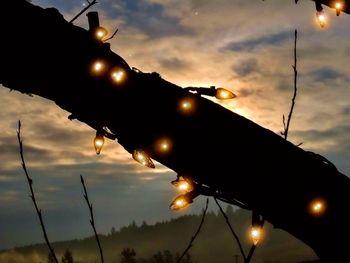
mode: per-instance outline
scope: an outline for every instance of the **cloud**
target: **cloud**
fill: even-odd
[[[344,107],[341,111],[341,114],[346,116],[350,117],[350,106],[348,106]]]
[[[341,125],[334,126],[330,128],[322,130],[316,129],[310,129],[302,131],[295,131],[294,134],[303,140],[305,143],[313,145],[318,144],[322,149],[322,151],[326,151],[332,153],[350,154],[350,139],[349,141],[350,126],[346,124],[339,124]],[[320,146],[322,145],[325,147]]]
[[[288,41],[292,40],[294,34],[289,31],[283,31],[281,32],[275,33],[258,37],[254,37],[240,41],[236,41],[232,42],[227,45],[226,45],[225,49],[230,50],[237,52],[243,52],[250,51],[266,47],[267,46],[277,46],[283,44]]]
[[[186,59],[180,59],[176,57],[172,57],[170,58],[164,58],[159,60],[160,66],[165,69],[170,70],[181,70],[186,69],[188,70],[190,66],[189,65],[185,60]]]
[[[297,51],[298,52],[298,56],[303,59],[307,58],[312,59],[318,59],[321,57],[326,57],[333,53],[334,50],[332,48],[327,46],[327,45],[316,42],[314,43],[310,43],[310,45],[304,46],[299,47]]]
[[[315,81],[323,82],[326,81],[333,81],[342,78],[347,79],[347,76],[341,72],[331,67],[325,66],[320,68],[319,68],[311,72],[310,73],[311,77],[313,77]]]
[[[245,77],[251,74],[259,71],[257,59],[252,58],[248,58],[250,59],[246,59],[241,61],[240,60],[238,64],[234,64],[232,67],[233,71],[240,77]]]
[[[0,197],[0,202],[12,203],[19,200],[19,196],[20,196],[19,192],[14,191],[10,190],[8,191],[2,191]]]

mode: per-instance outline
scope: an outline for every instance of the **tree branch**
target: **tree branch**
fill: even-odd
[[[298,34],[296,29],[295,32],[294,51],[294,65],[291,67],[293,67],[294,75],[294,92],[292,100],[291,108],[288,117],[286,126],[284,123],[285,128],[284,133],[283,132],[285,140],[287,140],[288,136],[289,129],[292,116],[295,105],[297,94],[297,79],[298,75],[297,66],[297,38]]]
[[[35,194],[33,188],[33,181],[30,177],[27,170],[25,161],[24,156],[23,144],[23,140],[21,137],[21,123],[19,120],[18,125],[17,135],[20,151],[20,155],[22,163],[22,167],[26,176],[30,190],[31,194],[30,197],[35,207],[36,212],[39,218],[40,223],[43,233],[45,241],[49,249],[50,253],[53,257],[55,263],[58,263],[58,260],[48,238],[43,219],[42,215],[42,211],[39,208],[36,201]]]
[[[206,202],[206,206],[203,212],[200,224],[196,232],[192,238],[191,239],[187,247],[179,258],[176,262],[178,263],[182,262],[181,261],[191,248],[193,246],[193,242],[194,242],[198,235],[199,234],[204,222],[208,208],[209,200],[209,198],[207,198]]]
[[[106,39],[102,41],[105,42],[106,42],[114,38],[117,33],[119,30],[119,28],[117,28],[113,34],[112,33],[111,37],[110,37]]]
[[[94,0],[91,2],[87,0],[88,4],[85,8],[80,11],[74,18],[69,21],[70,25],[71,24],[84,13],[90,8],[94,5],[97,4],[97,0]]]
[[[220,211],[224,217],[226,222],[230,229],[232,234],[236,240],[237,243],[239,247],[240,252],[244,260],[245,263],[246,261],[246,257],[241,243],[238,236],[234,230],[231,224],[230,223],[228,218],[226,214],[219,203],[215,197],[214,198],[214,199],[216,203],[220,210]]]
[[[83,186],[84,192],[84,198],[86,201],[89,209],[90,215],[91,216],[90,223],[93,229],[95,236],[99,249],[101,261],[101,263],[104,263],[104,260],[102,248],[100,242],[99,237],[96,230],[94,218],[93,212],[93,208],[92,203],[90,203],[88,196],[86,187],[84,181],[82,174],[80,177],[81,178],[81,182]]]

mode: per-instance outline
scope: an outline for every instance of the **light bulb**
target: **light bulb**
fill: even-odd
[[[133,159],[143,165],[150,168],[155,168],[155,166],[153,162],[149,156],[142,150],[134,150],[133,154],[132,155]]]
[[[318,11],[316,14],[318,22],[321,27],[321,28],[325,27],[326,23],[326,19],[327,21],[325,14],[323,10],[322,11]]]
[[[324,200],[320,199],[316,199],[310,202],[310,206],[309,210],[312,215],[316,216],[320,216],[325,213],[326,207],[326,202]]]
[[[165,138],[158,140],[156,143],[156,150],[161,153],[167,153],[171,150],[172,146],[172,142],[168,139],[166,138]]]
[[[232,99],[236,97],[236,95],[232,92],[224,88],[217,88],[216,90],[215,97],[218,99],[224,100],[228,99]]]
[[[251,230],[250,231],[250,236],[254,245],[256,246],[260,240],[261,238],[262,232],[261,234],[262,230],[261,227],[256,226],[252,226]]]
[[[193,202],[193,200],[188,198],[186,195],[180,195],[174,199],[170,205],[170,208],[174,210],[180,210],[185,208],[190,205],[189,204]]]
[[[96,61],[93,65],[92,69],[95,74],[101,73],[104,69],[105,65],[104,66],[103,62],[99,61]]]
[[[111,74],[111,78],[117,83],[122,82],[125,77],[125,72],[121,69],[115,69],[113,70],[112,70]]]
[[[193,112],[195,108],[195,105],[193,99],[189,97],[188,97],[181,99],[178,105],[178,111],[184,114],[188,114]]]
[[[95,31],[95,35],[97,39],[101,40],[105,37],[107,36],[108,32],[105,28],[101,27],[97,27]]]
[[[182,109],[186,111],[191,109],[192,105],[191,102],[187,101],[183,101],[181,104]]]
[[[104,144],[104,136],[98,133],[97,132],[94,140],[94,145],[96,152],[97,156],[98,155],[100,154]]]
[[[342,11],[343,7],[343,3],[341,2],[337,2],[335,3],[336,15],[339,16],[341,11]]]
[[[182,177],[179,177],[178,179],[171,182],[179,191],[184,192],[189,192],[193,191],[194,188],[192,184],[187,180]]]
[[[188,189],[191,189],[191,186],[188,182],[184,181],[183,181],[178,185],[178,189],[182,191],[187,191],[185,192],[192,191]]]

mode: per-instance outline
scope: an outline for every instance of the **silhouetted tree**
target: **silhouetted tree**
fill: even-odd
[[[111,228],[110,236],[111,235],[115,235],[117,232],[114,226]]]
[[[187,253],[182,261],[184,263],[194,263],[194,261],[192,259],[191,255],[188,253]]]
[[[48,255],[47,262],[50,263],[55,263],[55,260],[53,255],[51,255],[53,254],[49,252]]]
[[[132,229],[136,229],[137,227],[137,225],[135,221],[133,220],[131,224],[128,226]]]
[[[136,258],[135,260],[136,254],[136,253],[134,249],[132,248],[124,248],[121,253],[121,263],[136,263]]]
[[[143,219],[141,226],[143,228],[148,226],[147,222],[144,220]]]
[[[158,252],[153,256],[154,258],[154,262],[157,263],[164,263],[164,258],[162,252],[158,251],[160,252]]]
[[[173,263],[174,261],[174,260],[173,256],[169,250],[166,250],[162,253],[164,253],[164,263]]]
[[[194,263],[194,261],[192,259],[191,255],[188,253],[187,252],[181,261],[181,263]],[[175,261],[177,261],[179,257],[179,255],[177,252],[175,259]]]
[[[73,256],[71,251],[67,249],[64,254],[62,258],[62,263],[74,263]]]

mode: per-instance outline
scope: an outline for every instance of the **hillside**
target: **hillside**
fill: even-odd
[[[169,221],[148,225],[144,222],[140,227],[133,223],[126,227],[122,227],[119,231],[112,231],[107,235],[101,235],[101,241],[107,263],[120,263],[120,252],[125,248],[133,248],[136,252],[136,257],[139,262],[152,262],[139,259],[151,259],[159,251],[163,252],[168,250],[173,254],[183,251],[197,227],[201,219],[201,215],[186,215]],[[210,212],[207,216],[203,228],[190,253],[194,262],[203,263],[214,263],[235,262],[235,255],[239,254],[239,250],[221,214]],[[314,253],[299,241],[282,231],[274,229],[271,225],[266,224],[264,240],[256,252],[253,262],[270,263],[287,263],[315,259]],[[97,245],[94,238],[90,237],[85,239],[54,243],[55,251],[60,257],[66,249],[72,250],[75,262],[93,263],[99,262]],[[47,249],[43,244],[17,248],[11,251],[0,252],[0,262],[9,263],[20,263],[24,262],[31,263],[47,262]],[[250,215],[247,211],[227,209],[228,215],[233,225],[241,237],[247,251],[249,240],[246,235],[250,220]],[[166,262],[158,260],[151,261],[159,263]],[[243,262],[240,257],[239,262]]]

